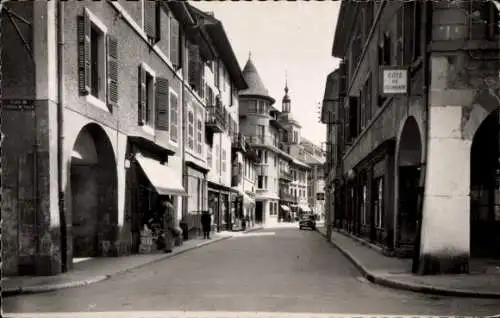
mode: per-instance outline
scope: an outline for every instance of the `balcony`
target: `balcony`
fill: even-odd
[[[248,149],[249,148],[247,143],[246,140],[245,136],[240,133],[233,135],[233,137],[232,146],[233,150],[244,152],[246,152]]]
[[[289,193],[285,192],[284,190],[280,189],[279,194],[280,200],[288,202],[296,202],[296,198],[294,196]]]
[[[225,120],[224,111],[222,107],[220,106],[207,106],[206,108],[207,112],[206,123],[206,128],[208,132],[215,133],[220,133],[224,132],[225,128]]]
[[[260,146],[264,146],[279,147],[279,141],[271,136],[266,135],[262,135],[258,136],[259,135],[254,135],[252,136],[247,136],[247,140],[250,145]]]
[[[280,170],[279,173],[279,179],[280,179],[287,182],[292,182],[293,180],[293,176],[291,172],[284,170]]]

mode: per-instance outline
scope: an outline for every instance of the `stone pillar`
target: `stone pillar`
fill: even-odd
[[[58,198],[58,182],[57,177],[58,173],[57,156],[58,147],[57,124],[57,109],[58,105],[57,86],[58,82],[57,65],[56,2],[37,2],[33,3],[33,55],[35,60],[36,96],[37,103],[36,107],[37,160],[37,173],[35,177],[38,181],[38,202],[37,217],[38,250],[34,257],[35,275],[42,275],[58,274],[61,270],[60,243],[61,243]]]
[[[431,57],[432,80],[429,95],[429,128],[427,141],[426,174],[422,221],[420,257],[421,261],[419,272],[425,274],[463,273],[468,271],[470,233],[470,203],[469,199],[470,177],[470,158],[471,140],[462,136],[463,103],[467,101],[467,96],[460,90],[448,89],[448,61],[446,57]]]

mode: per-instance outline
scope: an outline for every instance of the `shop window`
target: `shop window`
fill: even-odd
[[[362,225],[366,225],[369,224],[368,218],[368,214],[367,197],[367,186],[363,184],[362,191],[361,210],[361,219]]]
[[[384,181],[383,177],[374,180],[375,187],[374,196],[374,219],[375,227],[378,229],[383,229],[384,201],[383,199],[384,195]]]

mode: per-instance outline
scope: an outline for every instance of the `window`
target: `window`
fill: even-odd
[[[227,158],[226,157],[227,153],[225,149],[223,149],[222,152],[222,172],[226,172],[227,166],[226,168],[226,164]]]
[[[215,148],[215,156],[216,174],[218,175],[220,172],[220,151],[219,145],[216,145]]]
[[[197,135],[196,150],[198,154],[202,154],[203,148],[202,133],[203,135],[203,122],[201,117],[198,117],[197,124]]]
[[[188,113],[188,148],[192,150],[194,149],[194,114],[192,110],[189,110]]]
[[[172,16],[174,15],[169,15],[170,21],[169,29],[170,33],[170,59],[174,67],[178,67],[182,66],[180,64],[181,60],[180,58],[181,52],[179,48],[180,47],[179,24],[179,22]]]
[[[264,143],[264,139],[263,141],[265,134],[265,126],[263,125],[257,125],[257,135],[259,139],[260,144],[261,143]]]
[[[257,185],[259,189],[260,189],[264,188],[264,176],[258,176],[257,181],[258,184]]]
[[[170,137],[171,141],[176,142],[177,142],[178,138],[178,99],[177,94],[172,91],[170,93]]]
[[[144,25],[144,30],[151,44],[155,44],[159,41],[161,36],[160,17],[160,5],[157,1],[145,0],[144,3],[143,17]]]
[[[82,96],[87,96],[87,101],[92,104],[105,110],[109,110],[108,106],[114,106],[118,101],[118,41],[114,36],[108,35],[106,26],[94,15],[86,8],[83,14],[78,17],[78,49],[79,91]]]
[[[154,128],[155,116],[155,74],[152,69],[143,63],[139,67],[139,95],[138,118],[138,124],[141,126],[146,126],[150,128]]]
[[[293,133],[293,141],[294,143],[298,143],[298,133],[299,132],[295,131]]]
[[[374,192],[374,208],[375,226],[378,230],[383,228],[384,202],[383,203],[384,188],[383,190],[384,184],[383,177],[374,180],[375,191]]]
[[[366,225],[370,223],[368,221],[368,217],[367,213],[368,211],[367,200],[367,186],[363,184],[362,191],[361,210],[361,221],[362,225]]]
[[[211,168],[213,163],[212,158],[213,160],[213,153],[212,155],[213,149],[212,147],[209,147],[207,151],[207,163],[208,167],[210,167]]]
[[[248,113],[256,113],[257,111],[257,101],[255,100],[249,100],[248,102],[247,100],[248,109]]]

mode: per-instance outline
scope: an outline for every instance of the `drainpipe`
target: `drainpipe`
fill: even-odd
[[[189,74],[186,74],[185,69],[187,68],[182,67],[183,78],[182,83],[181,102],[182,112],[182,128],[181,159],[182,183],[186,192],[189,191],[188,184],[187,170],[186,167],[185,156],[187,136],[187,120],[186,89],[186,76],[188,81]],[[181,197],[182,203],[182,214],[180,222],[184,221],[185,216],[187,216],[188,212],[187,202],[188,197],[184,196]],[[184,64],[185,59],[183,55],[186,54],[185,48],[187,47],[187,40],[186,35],[183,31],[182,40],[183,48],[181,48],[182,62],[180,63]]]
[[[423,60],[422,64],[423,74],[423,103],[425,110],[425,123],[426,145],[423,149],[423,157],[425,161],[421,163],[419,191],[420,197],[418,209],[417,237],[416,238],[414,256],[412,267],[412,272],[422,274],[424,266],[421,253],[421,241],[423,214],[424,200],[426,177],[426,168],[428,149],[428,145],[430,126],[429,122],[430,116],[429,117],[430,108],[428,104],[429,102],[429,89],[430,81],[429,70],[429,65],[428,42],[429,28],[428,24],[429,20],[430,8],[428,1],[423,1],[423,22],[424,30],[423,39],[421,39],[421,43],[423,52]]]
[[[57,120],[57,133],[58,137],[57,144],[57,151],[58,155],[57,159],[58,169],[58,199],[60,223],[61,247],[61,256],[62,272],[66,272],[68,270],[67,247],[67,222],[65,212],[63,178],[63,170],[64,146],[63,121],[64,99],[64,71],[63,73],[64,33],[63,29],[64,23],[64,1],[58,1],[57,14],[57,39],[58,43],[57,48],[58,95]]]

